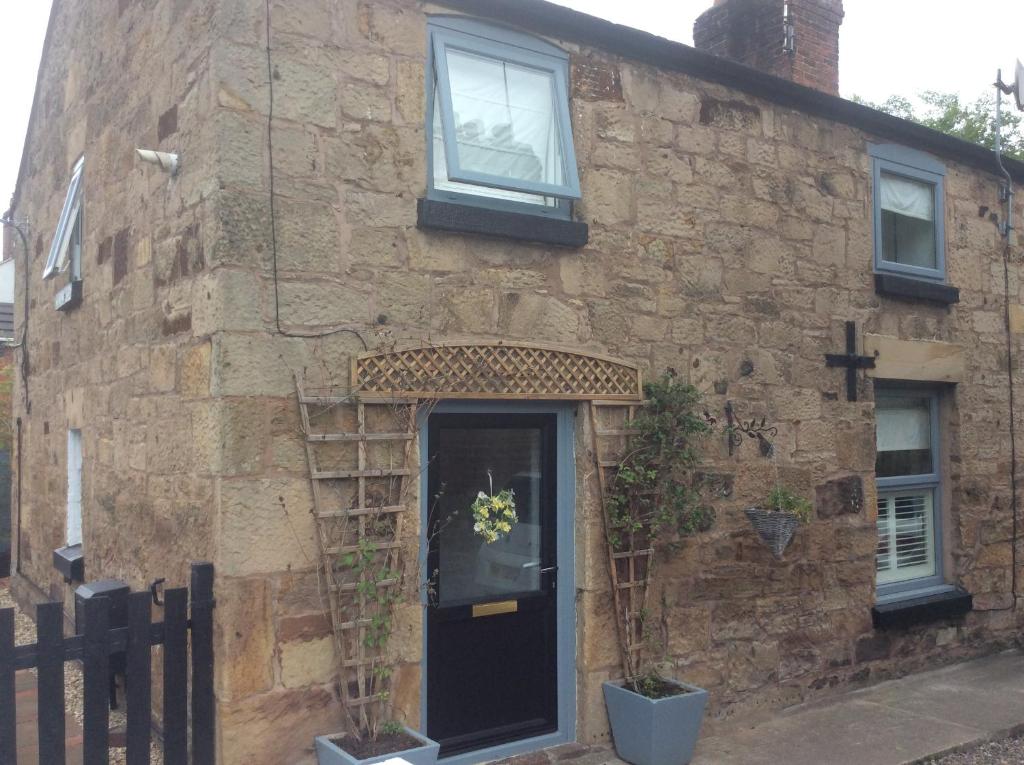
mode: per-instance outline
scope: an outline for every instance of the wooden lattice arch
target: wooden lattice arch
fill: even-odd
[[[434,399],[453,398],[603,400],[635,401],[642,399],[641,374],[637,366],[607,357],[557,347],[531,344],[496,343],[492,344],[445,344],[369,353],[358,356],[353,362],[352,389],[362,396],[408,396]]]

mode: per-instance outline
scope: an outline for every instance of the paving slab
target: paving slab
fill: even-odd
[[[790,708],[761,723],[744,727],[738,723],[719,735],[700,739],[692,765],[874,765],[910,765],[928,757],[966,747],[1024,729],[1024,652],[1010,651],[891,681],[843,695],[829,701]]]

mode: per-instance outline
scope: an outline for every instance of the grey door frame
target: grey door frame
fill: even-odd
[[[556,475],[557,515],[556,546],[558,561],[556,601],[557,690],[558,727],[555,732],[456,755],[440,760],[447,765],[467,765],[504,758],[576,740],[576,609],[575,586],[575,519],[576,497],[575,424],[578,402],[479,401],[441,401],[420,415],[418,425],[420,457],[420,550],[419,559],[420,581],[427,581],[426,555],[428,506],[428,419],[430,414],[464,413],[469,414],[556,414]],[[421,675],[420,712],[424,727],[427,719],[427,627],[426,622],[427,592],[421,587],[423,645]]]

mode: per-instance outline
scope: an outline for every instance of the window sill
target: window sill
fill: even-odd
[[[53,567],[59,572],[67,582],[76,581],[84,581],[84,557],[81,544],[59,548],[53,551]]]
[[[927,594],[919,594],[907,593],[897,599],[888,599],[875,605],[872,609],[873,626],[877,629],[898,629],[934,621],[959,618],[971,610],[973,606],[972,595],[959,587],[951,587],[940,591]]]
[[[959,289],[948,285],[887,273],[875,273],[875,293],[885,296],[931,302],[944,305],[951,305],[959,302]]]
[[[432,229],[489,236],[575,248],[585,246],[588,241],[588,227],[586,223],[515,212],[503,211],[420,198],[417,202],[417,228]]]

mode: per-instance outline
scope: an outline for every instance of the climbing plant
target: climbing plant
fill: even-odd
[[[605,525],[623,647],[624,670],[634,690],[640,694],[651,685],[656,673],[646,662],[643,644],[647,641],[646,626],[648,619],[646,593],[652,579],[654,552],[659,546],[710,528],[714,520],[714,510],[703,503],[697,473],[702,460],[701,442],[714,429],[702,412],[700,391],[668,372],[644,386],[645,400],[628,423],[626,447],[604,490]]]

